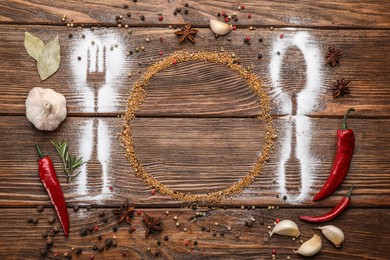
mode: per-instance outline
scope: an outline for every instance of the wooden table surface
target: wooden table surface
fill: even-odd
[[[304,214],[321,214],[335,206],[351,185],[355,185],[349,209],[334,221],[328,222],[342,228],[346,237],[345,245],[338,250],[322,236],[323,248],[316,259],[388,259],[390,252],[390,210],[390,148],[388,140],[390,132],[390,22],[390,1],[207,1],[153,0],[125,1],[91,1],[5,0],[0,3],[0,241],[0,259],[39,259],[46,242],[40,235],[59,225],[58,221],[50,225],[47,220],[55,212],[37,174],[37,156],[32,144],[40,143],[43,150],[53,158],[65,194],[71,225],[69,238],[65,239],[61,230],[54,238],[54,245],[46,257],[61,259],[66,251],[75,259],[90,259],[91,253],[97,259],[272,259],[272,249],[276,249],[276,259],[298,259],[293,250],[315,233],[315,225],[301,222],[297,216]],[[262,80],[271,98],[274,123],[279,133],[270,160],[259,177],[245,190],[218,203],[199,203],[196,207],[157,193],[136,177],[117,136],[124,122],[120,117],[125,112],[133,84],[153,62],[177,50],[226,52],[236,54],[244,67],[250,67]],[[158,73],[146,88],[147,96],[132,124],[137,156],[150,174],[168,187],[178,191],[202,194],[229,187],[246,175],[254,164],[263,144],[263,123],[257,119],[258,101],[241,78],[222,66],[191,62],[178,64]],[[356,146],[350,170],[342,186],[328,199],[314,203],[311,199],[328,177],[335,155],[336,131],[340,127],[343,114],[350,107],[356,108],[348,123],[356,135]],[[32,87],[51,88],[67,97],[68,118],[53,132],[38,131],[25,117],[25,100]],[[40,37],[46,42],[58,34],[60,38],[62,60],[59,72],[41,83],[34,62],[24,49],[24,34],[26,30]],[[74,154],[82,155],[88,161],[80,175],[68,188],[57,156],[50,140],[67,139]],[[209,28],[209,19],[223,19],[216,14],[223,11],[238,14],[237,30],[216,39]],[[300,227],[301,237],[295,241],[287,237],[274,236],[268,239],[268,226],[273,226],[276,218],[294,220]],[[112,230],[117,221],[111,211],[123,203],[127,198],[142,214],[135,214],[133,221],[134,232],[128,233],[129,225],[121,223],[116,234]],[[178,38],[168,26],[183,25],[190,21],[198,31],[195,45],[189,42],[178,44]],[[105,69],[100,73],[88,73],[88,53],[94,55],[98,46],[106,46]],[[164,230],[145,239],[142,212],[162,218]],[[343,51],[341,64],[333,68],[324,64],[324,56],[328,46],[334,46]],[[331,89],[333,82],[343,78],[350,81],[350,94],[333,100]],[[103,244],[97,238],[100,233],[104,239],[116,236],[117,247],[98,252],[92,250],[94,244]],[[78,234],[82,227],[99,226],[98,231],[83,237]],[[189,220],[199,211],[208,211],[209,215],[194,222]],[[117,28],[116,15],[123,15],[122,25],[128,24],[129,28]],[[74,22],[73,29],[60,20],[64,14]],[[35,225],[26,222],[31,215],[40,221]],[[246,220],[253,217],[255,221],[251,228],[245,225]],[[99,215],[104,210],[109,222],[103,222]],[[77,257],[72,247],[83,249],[83,253]],[[130,51],[143,46],[145,50],[126,55]],[[251,36],[251,45],[244,44],[243,38]],[[39,205],[45,206],[42,213],[36,212]],[[183,9],[177,15],[173,14],[177,7]],[[175,225],[174,215],[178,217],[179,227]],[[77,213],[73,209],[75,205],[81,206]],[[164,19],[158,20],[160,10]],[[246,9],[237,10],[243,3]],[[279,209],[268,210],[268,205]],[[295,200],[299,195],[304,201]]]

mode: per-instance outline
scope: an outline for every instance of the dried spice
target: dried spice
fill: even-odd
[[[240,192],[249,185],[260,175],[265,163],[268,159],[276,136],[276,131],[272,123],[272,117],[270,111],[270,101],[266,91],[265,91],[259,78],[253,73],[249,71],[241,65],[227,53],[205,52],[192,52],[178,51],[151,65],[142,77],[134,83],[131,94],[128,100],[127,110],[123,118],[125,122],[122,132],[121,138],[124,144],[125,151],[128,158],[137,175],[143,180],[146,185],[153,187],[161,193],[170,196],[175,199],[187,202],[217,202],[229,195]],[[247,175],[237,182],[225,189],[212,192],[205,194],[193,194],[176,191],[166,186],[148,173],[137,157],[134,146],[131,122],[136,118],[136,112],[145,99],[147,93],[145,89],[154,75],[163,70],[177,63],[190,61],[203,62],[214,64],[220,64],[229,69],[240,77],[244,79],[248,87],[259,100],[260,113],[257,117],[258,121],[263,121],[265,125],[264,143],[260,155]]]
[[[160,218],[154,218],[145,213],[143,215],[143,223],[144,223],[146,227],[145,233],[145,237],[146,239],[149,235],[149,234],[154,232],[155,231],[162,231],[162,225],[161,227],[162,221]]]
[[[184,28],[183,28],[180,30],[175,32],[176,35],[181,36],[179,40],[179,44],[187,39],[188,39],[192,42],[195,43],[195,38],[192,36],[198,33],[198,30],[194,29],[192,29],[192,27],[191,23],[187,23]]]
[[[342,51],[336,49],[335,47],[329,46],[325,56],[325,60],[327,64],[331,65],[333,67],[340,63],[340,59],[342,54]]]
[[[332,90],[333,94],[333,98],[337,98],[339,96],[344,96],[344,94],[346,94],[350,93],[349,87],[348,86],[350,83],[351,82],[343,79],[340,80],[337,80],[334,84],[333,82]]]
[[[116,215],[117,215],[117,222],[119,223],[123,221],[124,220],[126,220],[127,223],[131,224],[131,218],[133,217],[134,213],[134,206],[129,205],[128,200],[126,200],[123,206],[120,206],[120,209],[113,210],[112,212]]]

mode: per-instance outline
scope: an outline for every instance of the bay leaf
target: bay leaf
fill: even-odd
[[[42,40],[37,37],[33,36],[31,33],[27,32],[25,32],[24,45],[26,50],[30,56],[36,60],[38,60],[44,48],[44,44]]]
[[[59,36],[57,35],[54,39],[49,42],[44,48],[38,60],[37,59],[37,64],[38,72],[42,81],[46,79],[55,73],[58,69],[60,65],[60,59],[61,61],[60,52]]]

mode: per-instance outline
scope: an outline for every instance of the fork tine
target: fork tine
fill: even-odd
[[[95,62],[95,72],[99,72],[99,55],[100,49],[98,44],[96,47],[96,51],[95,53],[96,57]]]
[[[106,46],[104,46],[103,49],[103,72],[107,71],[106,70],[107,63],[106,65],[107,62],[106,59]]]
[[[88,46],[87,53],[87,73],[90,73],[91,71],[90,65],[91,61],[90,59],[91,57],[90,53],[90,49]]]

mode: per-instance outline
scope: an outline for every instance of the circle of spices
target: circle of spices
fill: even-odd
[[[268,159],[276,136],[276,132],[272,122],[272,118],[270,108],[270,101],[266,91],[263,88],[261,81],[256,75],[237,63],[230,55],[225,53],[209,52],[204,51],[200,52],[195,52],[177,51],[166,57],[162,60],[151,65],[139,80],[134,83],[128,102],[127,110],[124,116],[125,122],[122,132],[121,138],[125,146],[126,155],[135,171],[136,175],[143,180],[145,184],[154,188],[163,194],[185,202],[216,202],[221,200],[227,196],[241,192],[246,187],[250,185],[261,172],[265,163]],[[181,62],[190,62],[188,61],[205,62],[215,64],[221,64],[245,80],[247,85],[258,98],[260,102],[260,112],[257,116],[258,119],[266,123],[263,148],[255,164],[246,176],[229,187],[221,190],[204,194],[193,194],[176,191],[166,186],[149,174],[137,158],[134,146],[132,133],[131,122],[136,117],[135,114],[146,97],[146,88],[152,77],[160,71]]]

